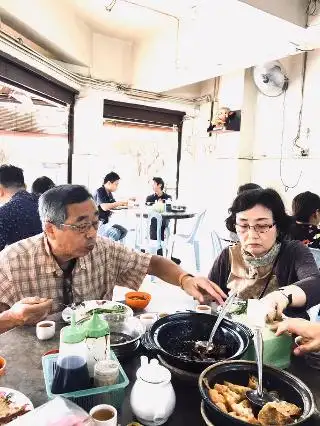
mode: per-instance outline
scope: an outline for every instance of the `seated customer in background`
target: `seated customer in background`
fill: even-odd
[[[47,176],[43,176],[38,178],[33,182],[31,189],[31,192],[37,196],[39,197],[41,195],[46,191],[49,189],[54,187],[55,185],[53,181],[48,177]]]
[[[100,224],[98,231],[98,235],[107,237],[112,239],[118,241],[124,238],[127,234],[127,230],[122,226],[118,224],[109,224],[110,219],[113,214],[111,210],[119,207],[128,205],[128,201],[116,201],[113,196],[113,192],[117,190],[119,183],[120,177],[117,173],[112,171],[105,176],[102,187],[98,188],[94,196],[94,199],[98,207]]]
[[[152,188],[154,192],[152,195],[147,196],[146,201],[146,205],[152,205],[156,202],[160,200],[160,201],[164,202],[169,199],[171,200],[172,198],[170,195],[164,192],[164,180],[160,177],[153,177],[153,181]],[[152,219],[150,227],[150,237],[153,241],[157,239],[157,223],[156,219]],[[167,228],[169,221],[163,218],[162,217],[161,234],[161,240],[164,240],[165,229]],[[163,255],[163,250],[159,248],[158,253],[159,255]]]
[[[320,220],[320,198],[317,194],[307,191],[297,195],[292,202],[292,214],[295,220],[290,229],[290,237],[294,240],[299,240],[309,247],[320,249],[320,230],[318,227]]]
[[[99,212],[93,198],[86,188],[80,185],[61,185],[47,191],[39,198],[39,210],[44,233],[13,244],[0,253],[0,316],[0,332],[25,323],[35,323],[45,317],[49,311],[58,312],[63,310],[65,306],[85,300],[112,299],[113,290],[116,285],[138,290],[147,273],[153,275],[167,282],[181,287],[185,292],[203,302],[203,292],[208,294],[221,305],[225,296],[218,286],[203,277],[194,277],[169,260],[162,257],[134,251],[109,239],[97,236]]]
[[[288,316],[308,317],[306,311],[311,307],[320,303],[320,273],[310,250],[298,241],[290,241],[286,239],[292,221],[291,217],[286,214],[283,202],[279,194],[274,189],[257,189],[243,192],[237,196],[229,210],[230,216],[226,219],[227,230],[238,233],[239,243],[224,249],[215,262],[209,274],[209,279],[219,285],[225,293],[233,290],[237,292],[239,298],[245,300],[252,299],[262,299],[268,309],[270,319],[278,317],[285,311]]]
[[[2,165],[0,168],[0,203],[3,204],[0,208],[0,250],[3,250],[5,246],[25,238],[38,234],[42,232],[42,228],[38,212],[38,199],[25,190],[25,185],[23,171],[22,169],[11,165]]]
[[[164,182],[162,178],[160,177],[153,177],[153,181],[152,188],[154,192],[152,195],[147,196],[146,201],[146,205],[151,205],[160,200],[163,201],[173,198],[171,196],[164,192]]]

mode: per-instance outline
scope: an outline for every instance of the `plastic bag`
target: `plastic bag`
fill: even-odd
[[[43,426],[93,426],[94,422],[87,412],[74,403],[62,397],[56,397],[56,398],[20,417],[9,424],[12,426],[28,426],[32,425]]]

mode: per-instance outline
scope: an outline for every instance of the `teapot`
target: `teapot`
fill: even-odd
[[[137,379],[132,388],[130,399],[131,408],[138,421],[147,426],[158,426],[164,424],[172,413],[175,407],[176,399],[175,393],[171,383],[171,374],[168,369],[160,365],[157,359],[151,359],[150,362],[146,356],[141,356],[141,365],[136,374]]]

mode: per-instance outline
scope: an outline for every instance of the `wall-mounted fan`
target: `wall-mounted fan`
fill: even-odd
[[[281,95],[288,87],[288,83],[289,81],[284,69],[281,64],[281,63],[277,61],[272,61],[274,62],[269,62],[261,66],[256,66],[253,70],[253,77],[256,85],[260,92],[267,96],[274,97]]]

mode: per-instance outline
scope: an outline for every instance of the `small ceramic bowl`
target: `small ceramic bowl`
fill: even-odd
[[[126,293],[125,297],[125,301],[128,306],[129,306],[133,309],[144,309],[149,303],[151,299],[151,295],[148,293],[144,292],[140,292],[136,291],[138,292],[130,292]]]
[[[4,358],[0,356],[0,376],[5,374],[6,365],[6,361],[5,358]]]

